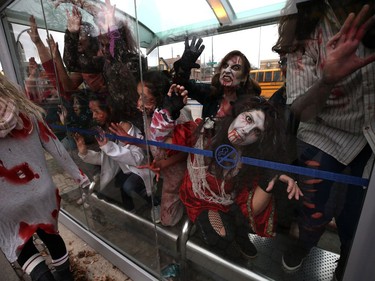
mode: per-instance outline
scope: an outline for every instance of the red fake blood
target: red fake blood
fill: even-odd
[[[23,122],[23,128],[19,130],[15,129],[14,128],[11,132],[12,137],[17,138],[26,138],[31,132],[33,128],[33,126],[31,120],[25,115],[21,113],[20,115],[19,115]]]
[[[19,229],[19,236],[24,242],[25,243],[29,240],[36,231],[37,229],[41,229],[45,231],[47,233],[53,234],[56,233],[56,232],[53,225],[51,224],[34,224],[30,225],[25,222],[20,222]],[[18,248],[22,248],[24,246],[22,245]]]
[[[59,189],[57,188],[56,187],[56,192],[55,196],[56,194],[57,209],[52,212],[52,214],[51,214],[54,219],[57,219],[58,218],[58,214],[60,209],[61,203],[61,197],[59,193]]]
[[[8,181],[15,184],[25,184],[31,181],[35,178],[37,179],[39,178],[39,174],[33,172],[28,163],[26,163],[26,162],[8,169],[4,166],[2,161],[0,159],[0,177],[3,177]]]
[[[48,127],[43,123],[39,121],[38,120],[38,125],[40,129],[40,135],[41,139],[45,142],[49,142],[50,137],[54,139],[58,139],[57,138],[54,134],[50,129],[49,127]]]

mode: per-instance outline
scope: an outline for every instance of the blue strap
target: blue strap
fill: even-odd
[[[342,174],[319,170],[286,164],[263,160],[256,159],[248,157],[241,157],[241,162],[245,164],[270,169],[296,174],[303,175],[319,179],[323,179],[340,183],[361,186],[367,187],[369,184],[369,179]],[[214,153],[211,151],[178,145],[163,143],[165,142],[159,142],[119,136],[112,134],[104,134],[108,139],[128,142],[136,144],[151,145],[166,149],[201,155],[208,157],[213,157]],[[52,129],[74,132],[78,132],[82,135],[94,135],[97,133],[93,130],[86,130],[59,125],[49,124]]]

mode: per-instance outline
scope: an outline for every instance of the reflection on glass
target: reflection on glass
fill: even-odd
[[[45,1],[42,8],[37,1],[14,1],[6,11],[10,23],[9,27],[16,43],[19,72],[28,97],[46,109],[48,123],[79,166],[95,184],[89,189],[80,189],[63,175],[52,158],[46,157],[54,178],[58,181],[64,210],[107,243],[156,276],[190,280],[194,277],[200,280],[235,280],[248,279],[254,274],[281,280],[319,279],[321,275],[327,274],[332,277],[340,251],[336,226],[344,222],[330,219],[340,213],[341,207],[336,198],[359,191],[357,182],[352,188],[341,176],[342,171],[354,158],[333,170],[330,160],[316,161],[314,154],[320,155],[324,138],[333,127],[345,142],[356,132],[356,146],[361,152],[355,162],[357,180],[361,180],[363,167],[371,153],[364,137],[356,128],[362,128],[369,107],[360,103],[353,110],[350,102],[356,100],[347,79],[333,87],[326,85],[328,101],[313,108],[317,115],[310,119],[303,114],[311,112],[291,106],[302,122],[297,135],[291,124],[298,124],[286,102],[290,103],[316,82],[307,74],[312,71],[322,78],[322,68],[301,70],[298,55],[291,47],[278,44],[278,25],[274,23],[247,29],[237,24],[276,16],[286,1],[267,1],[255,4],[251,1],[228,1],[236,16],[229,14],[230,26],[219,27],[217,19],[206,1],[147,1]],[[302,210],[312,213],[310,221],[322,221],[317,239],[295,246],[298,236],[305,238],[306,221],[295,214]],[[300,270],[282,270],[282,255],[289,249],[304,256],[310,252]],[[330,112],[356,110],[358,124],[349,133],[345,117]],[[300,167],[307,167],[309,172],[324,170],[338,172],[335,185],[323,172],[311,180],[311,174],[301,172]],[[352,75],[353,82],[362,82],[360,75],[372,77],[373,63]],[[298,192],[297,186],[303,188],[304,197],[298,201],[288,199],[285,193],[288,184],[293,192]],[[303,54],[302,59],[317,61],[326,55],[325,44],[315,46],[323,56],[314,57],[310,50]],[[306,148],[301,141],[307,141],[306,133],[319,132],[312,147]],[[323,201],[313,204],[319,185],[327,186]],[[328,148],[339,154],[346,150],[334,143]],[[245,110],[243,96],[256,97]],[[193,37],[195,33],[202,35],[204,50]],[[359,52],[365,56],[370,52],[360,43]],[[275,184],[272,193],[263,192],[270,184]],[[316,270],[326,264],[328,272]],[[333,12],[340,8],[334,0]],[[299,41],[310,40],[309,33]],[[189,39],[187,47],[183,42],[187,34]],[[246,129],[252,133],[250,138],[244,133]],[[359,211],[362,199],[357,199]],[[189,99],[183,98],[186,89]],[[187,15],[181,18],[181,9]]]
[[[371,60],[365,60],[373,54],[374,30],[356,31],[366,26],[365,21],[374,14],[373,1],[349,1],[344,10],[341,1],[288,1],[280,22],[280,37],[273,49],[287,58],[286,93],[292,111],[301,121],[297,134],[297,165],[316,170],[315,174],[301,175],[298,182],[305,194],[302,204],[298,209],[299,213],[298,218],[299,233],[296,245],[290,245],[283,255],[283,267],[291,271],[304,268],[315,255],[314,250],[329,224],[334,225],[340,238],[340,258],[334,267],[334,280],[342,280],[359,218],[361,208],[366,192],[361,186],[363,173],[373,151],[370,146],[375,135],[363,128],[369,128],[372,116],[367,109],[373,106],[371,95],[373,87],[363,87],[369,83],[373,85],[375,65]],[[352,182],[338,178],[334,180],[320,177],[320,171],[329,171],[348,174],[358,178]],[[355,43],[348,48],[346,40],[340,40],[347,37],[354,27],[352,36],[356,38]],[[351,63],[359,59],[367,61],[362,64]],[[305,25],[310,27],[305,30]]]

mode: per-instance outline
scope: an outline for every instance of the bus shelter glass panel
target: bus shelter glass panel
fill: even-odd
[[[6,27],[7,40],[11,47],[10,52],[12,56],[15,69],[20,85],[24,90],[28,98],[43,108],[46,112],[45,119],[48,124],[58,138],[69,151],[72,142],[68,140],[66,122],[63,117],[63,113],[65,113],[66,101],[65,96],[62,92],[61,86],[58,79],[55,75],[55,69],[51,59],[51,53],[46,42],[47,34],[53,37],[55,41],[59,46],[63,46],[64,38],[64,34],[59,30],[50,30],[46,29],[46,23],[42,17],[44,9],[41,5],[39,1],[14,1],[4,11]],[[69,175],[60,168],[55,160],[46,152],[47,163],[53,178],[59,190],[62,200],[61,204],[62,208],[69,208],[71,202],[74,202],[81,197],[82,191],[76,183],[71,179]],[[87,225],[86,215],[82,205],[75,209],[74,218],[83,225]],[[38,27],[39,37],[33,36],[34,34],[30,32],[32,17],[35,17],[35,23]],[[77,155],[72,153],[71,156],[76,162],[78,159]],[[83,165],[81,170],[85,171],[86,167]],[[71,114],[73,108],[69,108]],[[54,17],[54,22],[58,19]],[[73,198],[70,194],[74,194]]]
[[[153,176],[149,170],[137,168],[151,162],[145,144],[142,110],[137,109],[137,103],[140,96],[137,91],[137,83],[140,78],[140,73],[147,68],[147,61],[139,47],[135,19],[123,11],[96,1],[88,1],[82,6],[71,3],[55,3],[51,1],[44,1],[42,7],[39,1],[15,1],[6,9],[9,25],[9,41],[15,45],[14,52],[18,75],[28,97],[47,110],[46,121],[70,154],[78,166],[91,180],[92,184],[84,189],[74,184],[49,155],[45,155],[62,199],[61,204],[63,211],[98,237],[132,261],[155,276],[159,276],[159,263],[155,238],[154,223],[158,222],[160,203],[154,195],[155,185]]]
[[[53,6],[55,13],[68,11],[66,15],[64,33],[64,48],[61,53],[64,65],[73,84],[64,84],[71,87],[72,107],[76,106],[76,95],[87,105],[89,122],[85,123],[71,124],[72,135],[76,145],[71,152],[76,154],[81,162],[87,165],[95,186],[90,190],[84,190],[83,196],[71,204],[74,208],[84,207],[91,231],[128,258],[154,275],[159,276],[159,263],[153,223],[160,222],[160,203],[154,192],[156,186],[152,172],[148,169],[138,168],[151,162],[145,143],[145,131],[142,110],[136,106],[141,95],[137,91],[137,83],[141,78],[140,74],[147,68],[147,60],[140,48],[136,20],[130,15],[135,14],[134,6],[117,7],[114,3],[106,2],[86,1],[81,7],[73,2]],[[77,18],[81,20],[77,26]],[[46,18],[47,24],[50,18]]]
[[[358,173],[353,179],[346,178],[347,170],[337,170],[329,165],[316,172],[322,163],[315,160],[304,162],[306,155],[302,156],[300,135],[310,122],[325,123],[321,119],[299,123],[298,135],[293,129],[300,121],[293,118],[286,103],[286,91],[283,77],[277,64],[280,56],[271,50],[278,40],[277,24],[242,30],[202,37],[205,50],[189,65],[184,59],[185,44],[181,39],[179,43],[162,46],[148,54],[149,65],[156,69],[169,70],[173,64],[172,81],[186,89],[189,98],[184,107],[176,102],[183,92],[182,88],[173,86],[162,104],[164,108],[155,110],[152,116],[150,141],[159,141],[150,145],[166,149],[166,157],[160,161],[167,161],[181,156],[181,165],[186,165],[185,172],[178,174],[177,164],[170,181],[167,168],[162,167],[159,182],[162,182],[161,199],[163,205],[163,192],[179,178],[180,186],[174,185],[174,192],[179,195],[185,213],[183,223],[179,257],[169,257],[171,251],[160,246],[161,266],[163,277],[175,276],[177,267],[180,279],[191,280],[198,277],[204,280],[248,280],[253,278],[279,280],[330,280],[334,276],[340,255],[340,242],[337,219],[342,213],[342,206],[349,203],[346,198],[369,182]],[[298,240],[299,233],[305,233],[306,221],[321,220],[319,239],[307,252],[305,244]],[[317,206],[310,203],[320,183],[330,186],[323,203],[324,219],[319,212],[313,213],[310,218],[300,217],[305,207],[313,211]],[[306,259],[299,268],[294,269],[284,260],[290,252],[301,255]],[[246,56],[250,66],[246,72],[247,82],[236,80],[237,63],[243,70],[246,61],[241,54]],[[249,126],[254,130],[254,139],[244,143],[253,134],[245,135],[240,129]],[[261,77],[248,89],[248,74]],[[192,33],[189,37],[189,46],[196,44]],[[367,162],[367,156],[359,160],[363,167]],[[256,124],[260,118],[265,126],[258,128]],[[304,196],[295,196],[299,191],[302,186]],[[368,146],[362,153],[372,154]],[[232,57],[224,57],[233,50],[242,51],[231,53]],[[186,63],[186,69],[180,69],[180,63]],[[246,93],[239,95],[238,87]],[[260,116],[252,117],[255,112],[260,112]],[[299,67],[299,60],[291,62]],[[362,197],[355,202],[362,205]],[[145,72],[144,83],[149,78]],[[201,67],[192,67],[195,62]],[[173,228],[163,227],[168,232]],[[261,89],[261,94],[257,89],[257,83]],[[190,110],[192,117],[185,113]],[[274,188],[270,193],[270,184]],[[348,253],[346,248],[343,257]],[[259,98],[259,94],[267,98]],[[293,189],[293,197],[289,192]]]
[[[315,81],[307,79],[301,82],[296,77],[309,76],[308,71],[321,72],[299,67],[302,60],[315,61],[312,52],[303,53],[303,60],[292,52],[287,55],[287,74],[284,78],[276,64],[280,57],[273,49],[279,36],[277,21],[272,24],[259,22],[260,17],[237,1],[232,3],[241,20],[237,31],[233,15],[229,14],[226,23],[217,16],[204,14],[215,10],[212,1],[204,1],[196,14],[197,6],[188,4],[185,11],[194,22],[180,22],[174,26],[164,14],[180,15],[182,7],[170,2],[166,8],[157,1],[114,2],[87,1],[78,3],[71,1],[45,1],[41,7],[36,1],[14,1],[5,12],[9,27],[9,42],[14,45],[12,55],[18,60],[16,72],[29,97],[47,109],[47,121],[60,139],[64,141],[76,162],[95,184],[87,191],[70,184],[60,190],[64,210],[100,238],[159,279],[186,280],[332,280],[338,264],[338,279],[345,268],[345,260],[349,254],[353,231],[340,236],[342,228],[355,230],[356,220],[353,214],[359,215],[372,167],[372,152],[360,128],[368,130],[366,104],[351,106],[352,90],[373,84],[373,63],[353,74],[353,79],[345,78],[343,92],[338,84],[327,94],[328,100],[314,109],[316,116],[310,119],[302,114],[300,120],[290,112],[311,112],[288,105],[296,95],[306,94]],[[345,124],[335,133],[342,133],[340,140],[350,143],[355,137],[358,142],[356,155],[345,164],[336,162],[334,151],[346,152],[337,142],[328,142],[336,137],[330,130],[345,119],[340,116],[353,111],[358,121],[350,132]],[[67,115],[78,116],[77,105],[80,111],[87,110],[88,124],[81,118],[76,122],[62,122],[57,111],[66,109]],[[30,26],[34,25],[33,15],[45,49],[40,50],[30,36]],[[282,8],[284,1],[269,1],[267,9],[257,6],[257,10],[270,12],[269,17]],[[35,78],[29,76],[49,71],[54,75]],[[303,257],[300,267],[287,257]],[[48,34],[54,36],[51,48],[44,42]],[[319,6],[315,2],[309,6],[298,5],[307,11]],[[55,177],[61,177],[61,172],[50,162]],[[372,52],[360,43],[359,51],[368,54]],[[347,80],[362,84],[353,88],[346,85]],[[228,12],[231,1],[219,1]],[[322,143],[326,144],[327,155],[318,149]],[[345,246],[340,250],[340,240],[346,237]],[[153,17],[149,16],[149,7],[155,7]],[[371,100],[365,92],[363,103]],[[339,114],[330,115],[335,108]],[[347,212],[353,206],[356,212]]]

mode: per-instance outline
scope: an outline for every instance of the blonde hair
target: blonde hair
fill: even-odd
[[[14,101],[20,112],[21,112],[29,116],[31,115],[35,116],[39,120],[43,120],[46,113],[44,109],[34,103],[30,100],[28,98],[22,90],[19,85],[16,84],[11,81],[4,75],[0,72],[0,96],[5,99],[10,101]]]

